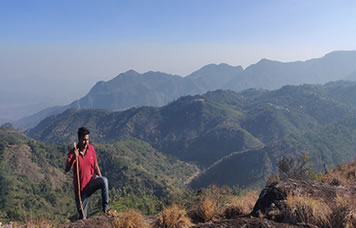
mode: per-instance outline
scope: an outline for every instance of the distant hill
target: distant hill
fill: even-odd
[[[289,62],[283,63],[285,62],[272,61],[267,59],[263,59],[257,63],[251,65],[244,70],[239,77],[228,82],[223,88],[239,91],[250,88],[277,89],[285,85],[298,85],[306,83],[315,84],[322,84],[331,81],[343,80],[344,79],[356,71],[356,51],[336,51],[328,54],[321,58],[317,58],[305,61]]]
[[[51,115],[58,114],[70,108],[85,109],[97,109],[122,110],[134,107],[145,106],[162,106],[173,100],[185,95],[197,94],[205,91],[201,89],[192,81],[179,76],[166,74],[159,72],[149,72],[141,74],[131,70],[117,76],[113,79],[107,82],[101,81],[96,83],[94,87],[90,90],[88,94],[78,100],[74,101],[69,105],[58,107],[52,107],[30,116],[17,121],[16,125],[20,127],[31,128],[35,126],[46,117]]]
[[[10,122],[11,120],[4,118],[0,118],[0,125]]]
[[[205,186],[209,184],[238,184],[244,187],[263,183],[265,177],[272,173],[278,160],[283,153],[295,155],[302,152],[310,152],[317,166],[322,168],[322,163],[333,165],[353,156],[351,152],[353,147],[353,141],[343,141],[342,137],[348,140],[347,132],[352,134],[352,124],[342,124],[347,120],[352,120],[356,113],[356,109],[349,97],[356,89],[356,84],[343,81],[321,85],[286,86],[274,91],[249,90],[238,93],[231,91],[218,90],[201,95],[183,97],[163,107],[149,107],[133,108],[125,111],[117,112],[102,110],[69,110],[59,115],[50,117],[42,121],[39,125],[27,132],[31,137],[50,143],[60,143],[74,141],[77,127],[84,125],[92,130],[91,136],[94,141],[100,143],[113,143],[120,140],[135,138],[149,143],[153,148],[166,154],[172,155],[182,160],[193,162],[206,169],[197,179],[192,182],[192,186]],[[235,178],[216,179],[217,175],[231,177],[226,172],[235,173],[239,166],[242,175]],[[338,149],[329,143],[333,142],[337,144],[338,140],[345,143],[342,149]],[[331,129],[336,129],[340,126],[344,130],[337,136]],[[252,161],[257,153],[260,160],[258,167]],[[256,174],[256,177],[246,176],[250,172]]]
[[[209,64],[196,71],[185,77],[185,79],[190,79],[195,82],[195,84],[199,86],[204,92],[209,91],[220,89],[227,83],[233,80],[238,80],[239,75],[243,72],[243,67],[239,66],[234,67],[227,64],[218,64],[220,65],[213,64]]]
[[[90,91],[87,95],[71,104],[70,107],[86,109],[98,109],[121,110],[133,107],[134,106],[161,106],[184,95],[196,94],[202,92],[192,81],[175,75],[171,75],[159,72],[149,72],[142,74],[142,75],[132,70],[119,75],[113,79],[107,82],[98,82]]]
[[[286,136],[281,140],[277,141],[258,150],[252,150],[231,154],[218,161],[195,178],[190,184],[191,187],[196,188],[204,186],[215,185],[221,186],[226,184],[229,185],[239,184],[239,186],[244,188],[248,187],[263,186],[266,179],[274,173],[278,172],[277,168],[277,163],[283,155],[292,156],[297,156],[301,153],[307,153],[310,157],[313,164],[313,168],[320,172],[324,171],[324,164],[333,167],[337,164],[347,163],[356,159],[356,117],[352,117],[335,123],[329,124],[317,129],[304,134]]]
[[[275,170],[274,165],[271,161],[268,154],[263,150],[250,150],[245,152],[239,152],[231,153],[215,163],[194,179],[189,185],[193,188],[199,188],[205,186],[213,185],[222,186],[227,185],[231,186],[238,185],[242,188],[253,187],[260,187],[264,185],[265,181]]]
[[[274,119],[285,129],[306,130],[315,128],[319,124],[324,124],[342,119],[353,114],[356,109],[349,104],[349,95],[356,87],[356,83],[345,86],[348,82],[340,82],[338,83],[329,83],[323,86],[314,85],[292,86],[286,86],[276,91],[265,91],[251,90],[238,93],[231,91],[218,90],[201,95],[183,97],[161,108],[151,107],[132,108],[126,111],[116,112],[105,110],[69,110],[60,115],[49,117],[27,133],[32,137],[51,143],[72,141],[75,137],[75,130],[80,126],[86,124],[94,129],[94,139],[102,143],[111,142],[126,137],[136,137],[147,141],[154,145],[159,144],[158,139],[162,137],[168,139],[170,134],[174,134],[175,142],[181,137],[188,137],[186,133],[192,130],[190,138],[194,138],[205,131],[210,130],[224,123],[233,122],[249,132],[256,132],[251,134],[259,138],[256,129],[263,125],[266,131],[269,124],[273,127],[278,125],[272,123]],[[272,131],[266,135],[277,134],[278,131]],[[333,92],[339,89],[339,93]],[[280,137],[286,135],[282,133]],[[260,122],[266,120],[266,123]]]
[[[32,128],[34,127],[40,122],[44,119],[49,116],[55,115],[61,113],[69,108],[68,104],[67,106],[55,106],[47,108],[39,112],[23,118],[15,122],[15,125],[20,128]]]
[[[158,72],[148,72],[140,74],[132,70],[120,74],[112,80],[106,82],[102,81],[96,83],[88,94],[66,106],[59,107],[55,107],[45,110],[26,118],[16,121],[16,125],[21,128],[31,128],[35,126],[46,117],[50,115],[58,114],[69,108],[92,109],[124,110],[132,107],[149,106],[163,106],[182,96],[201,94],[218,89],[230,89],[239,92],[251,88],[275,90],[285,85],[299,85],[307,83],[318,84],[323,84],[330,81],[345,80],[353,80],[356,69],[356,51],[336,51],[328,54],[321,58],[317,58],[305,61],[289,62],[281,62],[264,59],[255,64],[253,64],[243,70],[241,66],[232,66],[225,64],[211,64],[207,65],[185,77]]]

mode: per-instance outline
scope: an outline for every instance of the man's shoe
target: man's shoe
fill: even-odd
[[[104,211],[104,214],[107,216],[112,216],[115,217],[113,216],[118,216],[118,212],[116,210],[109,208],[108,210]]]

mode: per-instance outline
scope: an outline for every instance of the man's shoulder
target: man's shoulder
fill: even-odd
[[[94,147],[90,144],[88,144],[88,151],[92,151],[95,152],[95,151]]]

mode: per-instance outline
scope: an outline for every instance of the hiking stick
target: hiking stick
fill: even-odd
[[[76,162],[77,178],[78,194],[78,196],[80,203],[81,210],[83,219],[85,218],[85,216],[82,203],[81,196],[80,192],[81,192],[80,182],[79,171],[79,159],[77,154],[75,152],[76,158]],[[75,141],[74,144],[74,150],[77,150],[77,147]]]

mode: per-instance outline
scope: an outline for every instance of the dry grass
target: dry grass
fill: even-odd
[[[339,227],[356,228],[356,200],[352,196],[344,195],[337,195],[335,202],[332,207],[332,212],[330,220],[331,226],[336,228]],[[330,172],[322,177],[322,182],[337,186],[341,186],[350,187],[354,186],[356,182],[356,162],[353,162],[345,164],[339,165],[334,169]]]
[[[144,217],[138,212],[132,209],[130,209],[130,210],[122,212],[119,213],[117,218],[114,219],[113,226],[115,228],[139,228],[148,227],[148,226],[145,222]]]
[[[340,227],[355,228],[356,226],[356,207],[355,200],[350,197],[341,196],[337,195],[335,205],[332,209],[331,222],[331,226],[336,228]]]
[[[241,215],[247,215],[252,211],[255,204],[258,198],[258,194],[257,191],[248,191],[247,193],[241,196],[237,197],[233,197],[228,201],[227,205],[224,210],[224,214],[225,218],[235,218]]]
[[[201,220],[205,222],[210,221],[211,221],[216,217],[217,217],[221,214],[218,206],[218,202],[214,199],[208,197],[204,199],[203,199],[201,203],[199,204],[198,209],[198,216],[200,216]]]
[[[287,205],[289,209],[289,213],[286,216],[286,220],[291,223],[294,224],[302,223],[307,224],[312,224],[321,227],[330,227],[330,222],[331,210],[326,203],[319,199],[315,199],[305,195],[299,195],[295,196],[289,195],[287,198]]]
[[[335,172],[327,174],[322,177],[322,182],[325,183],[335,186],[347,186],[349,185],[349,181],[345,177],[340,171],[335,171]]]
[[[322,182],[327,183],[333,185],[340,186],[338,185],[347,186],[353,185],[356,181],[356,162],[352,162],[352,163],[343,164],[338,166],[331,172],[327,174],[322,177]]]
[[[164,209],[159,215],[159,219],[156,224],[155,227],[174,228],[181,228],[190,227],[192,224],[189,217],[187,216],[187,212],[183,209],[176,205],[173,205],[169,207]]]

